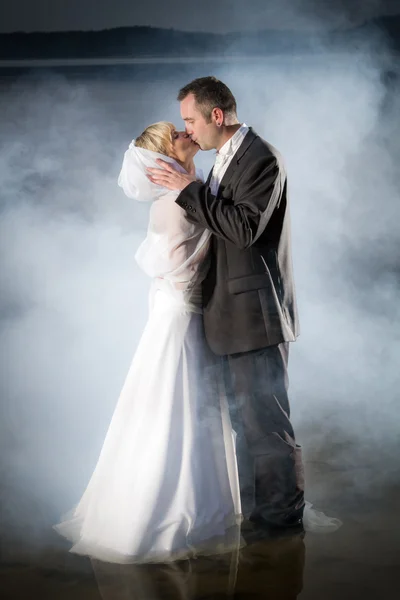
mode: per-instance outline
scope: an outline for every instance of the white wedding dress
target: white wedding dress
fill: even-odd
[[[184,212],[175,202],[177,195],[150,183],[145,176],[145,166],[157,166],[154,162],[159,155],[132,146],[126,151],[119,182],[126,194],[138,200],[152,200],[147,236],[136,253],[137,264],[152,278],[149,316],[113,415],[95,470],[77,508],[53,528],[74,543],[70,551],[109,562],[128,563],[162,562],[229,551],[238,548],[241,516],[239,485],[233,434],[227,407],[216,393],[214,398],[205,396],[203,383],[208,349],[203,336],[201,302],[201,283],[207,268],[207,255],[210,233],[186,220]]]

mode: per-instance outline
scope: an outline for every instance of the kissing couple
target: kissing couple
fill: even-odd
[[[70,551],[109,562],[132,563],[166,562],[233,551],[258,536],[303,535],[308,509],[310,529],[335,530],[341,523],[305,507],[302,456],[290,420],[287,376],[289,345],[300,334],[293,276],[287,174],[280,153],[237,117],[237,104],[229,87],[212,76],[195,79],[179,91],[178,99],[185,130],[179,132],[171,122],[159,122],[149,126],[132,142],[125,154],[118,182],[128,197],[150,204],[148,233],[135,255],[138,265],[150,278],[149,315],[113,415],[96,467],[78,506],[55,529],[74,543]],[[216,150],[215,163],[206,181],[193,162],[198,151]]]

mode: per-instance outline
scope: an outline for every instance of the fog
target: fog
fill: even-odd
[[[282,152],[288,169],[292,221],[294,261],[302,334],[291,348],[289,372],[293,424],[308,460],[325,461],[334,468],[353,470],[354,494],[380,494],[398,478],[397,445],[400,417],[398,401],[400,340],[399,321],[399,271],[400,211],[397,166],[400,161],[398,117],[400,106],[394,87],[399,84],[383,75],[394,67],[379,34],[374,40],[367,40],[360,50],[327,55],[320,46],[311,57],[278,57],[253,66],[222,62],[211,69],[200,64],[141,68],[127,76],[69,77],[49,71],[0,81],[1,277],[1,376],[2,415],[0,427],[2,497],[10,532],[20,530],[38,541],[47,527],[79,500],[96,462],[122,384],[146,319],[149,282],[134,263],[134,252],[145,234],[148,207],[127,198],[116,184],[125,148],[148,124],[163,119],[181,124],[176,96],[178,89],[197,75],[215,74],[229,85],[238,100],[239,117]],[[334,488],[315,490],[328,506],[341,492]],[[197,162],[207,173],[213,162],[213,152],[198,154]]]

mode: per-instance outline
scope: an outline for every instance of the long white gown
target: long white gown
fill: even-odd
[[[240,495],[233,434],[227,408],[222,398],[206,396],[202,385],[209,351],[203,336],[200,285],[207,268],[207,256],[210,234],[199,226],[188,223],[184,212],[175,202],[177,194],[155,186],[141,177],[141,167],[153,164],[158,155],[131,146],[125,155],[119,182],[126,194],[139,200],[152,200],[147,236],[136,253],[137,264],[152,278],[149,316],[113,415],[96,467],[82,498],[73,512],[53,528],[74,543],[70,551],[109,562],[128,563],[161,562],[233,550],[238,547],[241,516]]]

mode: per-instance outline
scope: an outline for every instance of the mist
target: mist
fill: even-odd
[[[214,74],[230,86],[238,101],[238,117],[283,153],[288,172],[292,223],[294,264],[302,334],[292,347],[289,368],[292,420],[307,461],[322,461],[336,468],[352,470],[352,494],[378,494],[399,480],[397,447],[400,416],[398,401],[400,341],[399,274],[400,211],[397,166],[400,162],[399,127],[396,117],[400,112],[394,63],[378,31],[374,39],[365,40],[359,50],[346,48],[342,53],[329,54],[319,45],[314,56],[276,57],[255,64],[219,63],[211,71],[202,64],[166,66],[132,76],[73,78],[47,71],[0,82],[1,269],[1,373],[2,416],[0,427],[1,468],[3,475],[2,498],[10,533],[24,532],[38,545],[46,529],[78,501],[92,473],[127,370],[146,320],[149,280],[136,266],[133,254],[145,235],[148,207],[127,198],[116,184],[125,148],[149,123],[167,119],[182,127],[176,91],[195,76]],[[307,495],[333,503],[342,490],[321,488],[307,487]],[[213,152],[198,154],[196,160],[206,176],[213,163]],[[383,75],[392,70],[393,81]]]

